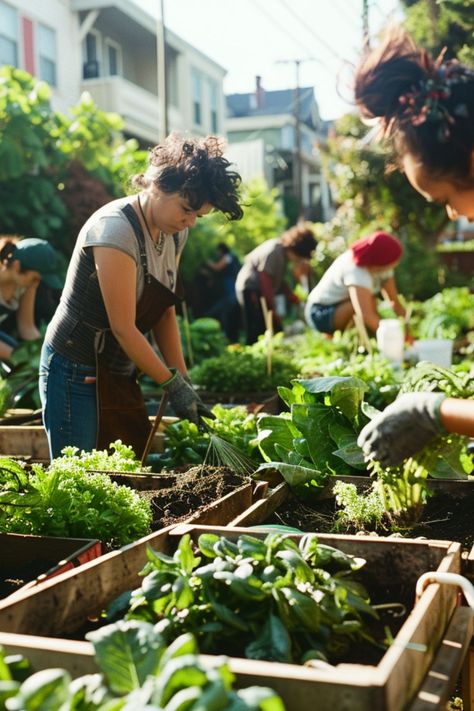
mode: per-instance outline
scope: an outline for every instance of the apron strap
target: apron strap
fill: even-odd
[[[126,204],[122,209],[122,211],[125,215],[130,223],[137,239],[139,245],[140,257],[140,262],[144,272],[144,277],[146,282],[149,283],[151,279],[148,268],[144,235],[138,218],[133,208],[130,204]]]

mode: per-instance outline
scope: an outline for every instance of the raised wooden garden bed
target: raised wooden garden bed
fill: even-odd
[[[0,451],[2,455],[7,457],[12,456],[19,458],[23,457],[39,461],[49,461],[49,449],[46,434],[43,425],[8,425],[2,424],[0,427]],[[163,429],[159,429],[155,435],[151,449],[151,452],[162,452],[164,448],[164,436]],[[165,426],[171,421],[175,421],[177,418],[167,418],[168,422],[163,423],[159,427]]]
[[[0,533],[1,566],[0,585],[0,597],[4,598],[32,588],[47,579],[83,564],[100,556],[102,552],[102,546],[100,541],[93,539],[67,538]]]
[[[409,614],[396,634],[393,643],[377,664],[364,663],[364,658],[351,663],[318,669],[296,665],[233,658],[230,663],[242,686],[256,683],[273,687],[282,695],[288,711],[303,711],[307,709],[365,711],[372,709],[393,711],[405,708],[414,698],[447,631],[457,604],[456,588],[434,584],[427,587],[415,605],[414,596],[416,581],[423,572],[435,570],[458,573],[461,568],[460,544],[443,541],[422,541],[350,536],[319,535],[320,540],[345,552],[365,558],[367,562],[360,576],[375,603],[380,591],[389,591],[390,599],[395,601],[403,596],[407,599]],[[23,633],[56,637],[76,635],[87,619],[97,618],[108,603],[121,593],[140,585],[139,572],[145,563],[147,546],[172,555],[183,533],[190,533],[195,540],[202,532],[213,532],[234,539],[249,529],[182,525],[166,529],[84,565],[76,571],[67,572],[50,581],[46,581],[11,604],[0,603],[0,627],[4,632]],[[65,646],[79,644],[87,665],[91,663],[91,649],[82,642],[61,642]],[[259,531],[252,534],[263,537],[266,532]],[[59,639],[50,644],[59,645]]]

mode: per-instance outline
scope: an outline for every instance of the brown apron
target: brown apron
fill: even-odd
[[[146,444],[151,428],[142,393],[135,373],[131,376],[127,376],[110,373],[109,365],[102,353],[107,334],[111,337],[110,329],[104,329],[96,332],[96,383],[98,418],[97,449],[105,449],[117,439],[132,447],[136,455],[140,458]],[[134,230],[140,246],[140,256],[145,275],[144,289],[136,307],[136,326],[143,334],[155,327],[167,309],[179,303],[180,298],[148,272],[144,239],[139,223],[131,206],[127,206],[124,211]]]

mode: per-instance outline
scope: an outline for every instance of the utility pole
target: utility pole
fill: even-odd
[[[368,0],[362,0],[362,20],[363,42],[363,49],[369,49],[370,47],[369,19],[369,11]]]
[[[157,21],[157,76],[158,102],[161,118],[159,129],[159,140],[162,141],[168,134],[167,86],[166,67],[166,36],[165,21],[164,0],[160,0],[160,6],[161,21]]]
[[[302,217],[304,212],[303,205],[302,166],[301,143],[301,114],[300,91],[300,65],[305,61],[313,61],[313,57],[306,59],[284,60],[279,60],[279,63],[293,63],[295,66],[295,84],[293,106],[293,112],[295,124],[295,145],[293,155],[293,189],[297,204],[298,219]]]

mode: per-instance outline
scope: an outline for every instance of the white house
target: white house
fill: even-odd
[[[24,69],[50,84],[53,93],[52,102],[54,109],[65,111],[78,100],[82,92],[88,91],[102,110],[119,113],[124,121],[126,134],[137,137],[145,146],[158,142],[163,119],[158,93],[158,76],[159,38],[163,35],[158,21],[130,0],[0,0],[0,64],[10,64]],[[166,29],[166,86],[168,130],[188,131],[194,135],[225,132],[225,103],[223,88],[225,69],[170,31]]]

